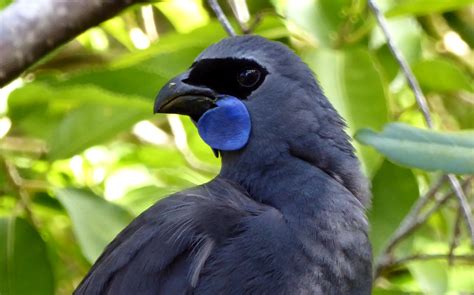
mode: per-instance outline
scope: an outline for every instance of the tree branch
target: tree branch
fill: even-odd
[[[229,36],[236,36],[236,34],[230,23],[219,4],[218,5],[217,0],[208,0],[209,5],[216,15],[219,21]]]
[[[374,0],[368,0],[368,4],[376,18],[379,26],[382,30],[387,42],[389,48],[400,66],[405,77],[413,91],[416,99],[417,104],[424,117],[426,123],[429,129],[433,129],[433,124],[426,98],[423,93],[420,86],[411,69],[408,63],[396,46],[390,33],[385,18]],[[470,233],[471,242],[474,246],[474,221],[472,217],[472,211],[461,188],[459,181],[454,174],[449,174],[448,177],[452,188],[459,202]]]
[[[146,2],[143,0],[24,0],[18,0],[0,12],[0,88],[17,77],[24,71],[47,54],[86,30],[112,17],[135,3]]]

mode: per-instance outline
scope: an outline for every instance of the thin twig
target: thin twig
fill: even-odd
[[[422,113],[426,123],[429,129],[433,129],[433,124],[426,98],[423,93],[420,86],[411,69],[408,63],[396,46],[390,33],[385,18],[374,0],[368,0],[368,4],[375,16],[379,25],[383,32],[387,41],[387,45],[401,67],[405,77],[413,91],[419,108]],[[469,231],[472,245],[474,245],[474,221],[472,217],[472,211],[461,188],[459,181],[454,174],[449,174],[448,177],[452,188],[461,206]]]
[[[216,15],[219,21],[229,36],[236,36],[236,34],[229,21],[225,15],[222,9],[218,3],[217,0],[208,0],[209,5]]]
[[[451,266],[452,265],[454,260],[454,254],[455,250],[458,245],[459,241],[459,237],[461,233],[460,226],[461,222],[462,210],[461,212],[461,207],[460,205],[456,213],[456,218],[454,223],[453,234],[449,247],[448,256],[448,262]]]
[[[412,231],[419,218],[419,214],[422,208],[427,204],[429,200],[433,198],[434,196],[439,190],[447,179],[444,176],[439,178],[431,188],[422,196],[415,203],[412,207],[410,211],[405,217],[400,224],[400,225],[391,237],[385,249],[382,253],[388,253],[402,240]]]
[[[393,263],[393,257],[390,253],[396,245],[426,222],[430,216],[448,201],[455,193],[451,190],[440,197],[436,199],[434,206],[432,207],[422,215],[413,215],[413,217],[409,217],[407,222],[403,221],[402,224],[407,224],[398,228],[389,240],[388,244],[377,260],[374,270],[374,277],[376,278],[380,276],[386,269],[391,267]],[[468,188],[474,176],[464,179],[462,186],[464,188]],[[433,195],[437,192],[436,186],[439,184],[437,183],[425,196],[419,199],[432,198],[426,196],[431,194]]]
[[[25,213],[28,220],[31,224],[35,224],[32,211],[30,207],[30,197],[27,191],[23,186],[23,179],[20,175],[15,165],[4,158],[4,167],[6,176],[8,180],[17,192],[19,197],[19,201],[18,205],[23,208]]]
[[[470,206],[467,200],[463,190],[458,180],[453,174],[449,174],[448,176],[449,180],[457,198],[460,205],[466,221],[470,235],[471,241],[474,246],[474,221],[472,215],[472,211]]]
[[[413,90],[417,102],[424,117],[426,123],[429,128],[432,128],[433,125],[429,109],[426,98],[423,93],[419,84],[406,60],[400,51],[396,46],[392,37],[388,29],[387,23],[384,16],[375,2],[375,0],[368,0],[368,4],[372,10],[382,31],[386,38],[387,44],[390,50],[394,56],[401,67],[408,82]]]
[[[36,157],[40,157],[44,156],[47,152],[47,148],[45,142],[41,140],[26,138],[7,136],[0,141],[0,153],[7,152],[32,154]]]

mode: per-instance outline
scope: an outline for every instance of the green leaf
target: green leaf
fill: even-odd
[[[377,172],[372,181],[372,206],[369,214],[369,218],[371,226],[370,236],[372,243],[374,256],[378,256],[390,236],[399,225],[403,218],[409,211],[412,205],[419,195],[418,185],[415,177],[411,170],[393,164],[385,160],[381,167]]]
[[[387,26],[395,46],[400,49],[404,57],[411,63],[415,62],[421,57],[421,44],[422,30],[415,17],[405,17],[403,18],[391,19],[387,20]],[[371,48],[377,49],[386,43],[386,39],[380,28],[376,27],[371,34],[369,43]]]
[[[445,262],[433,261],[425,261],[421,262],[413,262],[408,265],[410,271],[422,289],[426,294],[443,295],[447,293],[448,281],[447,266]]]
[[[91,71],[86,71],[65,77],[60,78],[56,77],[43,77],[42,81],[47,83],[53,87],[61,87],[83,85],[89,85],[102,88],[111,92],[129,96],[140,96],[152,102],[163,85],[172,77],[188,68],[191,64],[194,58],[198,55],[202,48],[197,48],[193,47],[168,53],[163,53],[141,60],[144,57],[133,54],[128,55],[128,58],[123,58],[120,62],[119,66],[110,68],[98,69]]]
[[[0,0],[0,10],[5,8],[12,3],[12,0]]]
[[[108,92],[96,87],[83,85],[50,87],[40,82],[34,82],[14,91],[9,98],[9,116],[12,120],[14,132],[23,133],[32,136],[47,139],[52,147],[51,160],[63,157],[68,157],[92,145],[106,140],[118,133],[125,130],[135,122],[152,115],[152,102],[135,96],[124,96]]]
[[[191,31],[196,28],[203,26],[209,22],[209,16],[208,12],[204,9],[202,1],[194,1],[183,4],[183,2],[171,1],[162,1],[155,4],[155,5],[166,17],[173,25],[178,32],[186,33]]]
[[[114,17],[105,22],[103,22],[100,26],[109,34],[129,50],[135,50],[135,48],[128,33],[128,31],[126,23],[124,19],[120,17]]]
[[[378,288],[376,288],[372,291],[372,295],[407,295],[407,293],[402,291],[386,290]]]
[[[413,15],[425,15],[435,13],[437,13],[459,9],[468,5],[472,5],[474,2],[473,0],[439,0],[435,1],[431,0],[402,0],[396,2],[396,5],[387,12],[387,16]]]
[[[448,94],[442,97],[444,105],[449,112],[454,116],[459,123],[461,129],[474,129],[474,100],[469,100],[467,95],[466,99]]]
[[[129,212],[122,208],[99,197],[91,192],[77,189],[70,188],[68,189],[62,189],[57,191],[57,197],[62,204],[66,209],[72,221],[75,235],[78,240],[84,255],[90,263],[93,263],[102,252],[107,244],[133,219]]]
[[[289,32],[285,25],[283,20],[281,17],[268,15],[268,16],[263,17],[261,21],[254,30],[254,34],[262,36],[269,39],[277,39],[284,38],[289,36]]]
[[[453,292],[457,292],[458,294],[462,294],[463,292],[467,294],[474,294],[474,283],[472,279],[474,276],[474,268],[460,263],[456,265],[449,265],[449,280],[448,278],[449,285],[449,290]],[[469,254],[469,249],[468,252]]]
[[[430,171],[440,170],[447,173],[468,174],[474,174],[474,131],[450,132],[443,132],[420,129],[401,123],[392,123],[386,125],[382,133],[377,133],[368,129],[363,129],[357,132],[356,139],[361,143],[372,146],[391,160],[402,165],[410,167],[414,167]]]
[[[28,295],[32,294],[39,295],[50,295],[54,294],[54,282],[53,273],[48,256],[46,245],[39,234],[33,226],[23,219],[19,218],[0,218],[0,294],[11,295]]]
[[[454,63],[441,59],[435,59],[431,60],[424,60],[416,64],[413,68],[414,73],[421,86],[427,90],[438,91],[442,92],[445,91],[459,91],[461,90],[474,91],[474,85],[469,77],[458,67]]]
[[[325,47],[332,47],[335,40],[335,36],[344,20],[344,9],[351,5],[351,0],[307,0],[305,1],[287,1],[286,14],[289,21],[294,23],[310,34],[319,44]]]
[[[70,157],[82,151],[87,148],[110,139],[119,133],[128,129],[135,123],[152,115],[151,106],[139,99],[132,100],[105,92],[98,89],[88,88],[83,87],[83,94],[97,99],[97,102],[85,104],[68,113],[52,133],[49,139],[50,150],[48,155],[51,160]]]
[[[380,128],[387,122],[388,118],[386,100],[386,86],[383,82],[369,53],[365,49],[336,50],[321,50],[304,55],[303,58],[315,72],[326,95],[348,124],[350,134],[363,127]],[[362,157],[367,172],[371,176],[381,162],[381,157],[369,149],[360,146],[356,146]]]

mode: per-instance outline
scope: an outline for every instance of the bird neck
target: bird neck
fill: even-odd
[[[286,206],[290,202],[294,203],[300,195],[304,203],[313,197],[319,203],[333,199],[335,190],[344,192],[343,196],[349,196],[365,206],[368,202],[369,195],[367,182],[360,170],[360,166],[348,137],[344,131],[344,123],[337,113],[321,92],[314,94],[312,99],[308,99],[307,108],[302,108],[283,120],[256,117],[252,119],[252,135],[246,147],[238,151],[222,152],[222,165],[220,176],[236,181],[246,188],[252,197],[258,201]],[[265,125],[268,121],[275,122],[270,125]]]
[[[278,209],[288,217],[292,216],[296,219],[301,219],[302,216],[316,216],[320,210],[333,210],[328,208],[340,203],[339,208],[345,208],[354,205],[359,213],[364,211],[363,206],[346,187],[326,173],[308,162],[295,157],[284,151],[284,147],[278,148],[273,145],[273,150],[261,150],[259,154],[255,156],[246,154],[238,156],[232,155],[223,156],[223,165],[219,176],[237,182],[246,189],[250,197],[261,203],[267,204]]]

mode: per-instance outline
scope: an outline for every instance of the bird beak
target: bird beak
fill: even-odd
[[[215,107],[216,94],[210,89],[205,87],[197,86],[186,83],[189,75],[189,71],[176,77],[171,80],[161,89],[156,98],[154,106],[154,113],[171,113],[187,115],[197,122],[198,119],[208,110]]]

